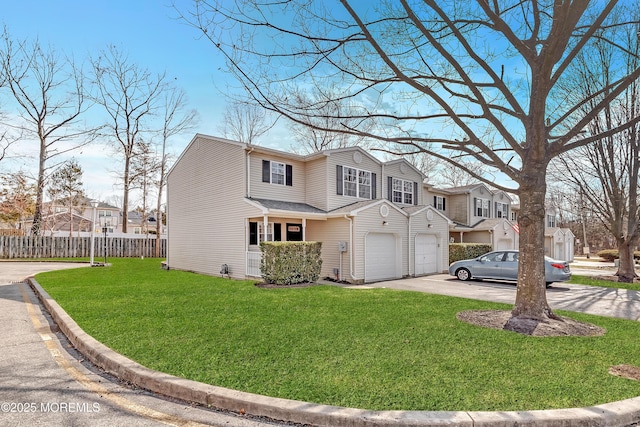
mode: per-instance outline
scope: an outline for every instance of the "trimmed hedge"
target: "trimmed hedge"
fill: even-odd
[[[262,277],[265,283],[280,285],[292,285],[300,283],[307,283],[314,282],[319,278],[322,264],[321,252],[322,242],[267,242],[260,243],[262,253],[261,270]]]
[[[619,258],[619,253],[617,249],[606,249],[608,250],[603,250],[598,252],[596,255],[601,258],[602,258],[607,261],[612,262],[617,259]],[[634,251],[634,259],[638,260],[639,258],[640,260],[640,251]]]
[[[493,250],[492,246],[489,244],[467,243],[450,243],[449,246],[449,262],[452,263],[456,261],[475,258],[489,252]]]

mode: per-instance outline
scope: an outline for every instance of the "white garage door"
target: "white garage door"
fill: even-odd
[[[437,273],[437,244],[436,235],[418,234],[415,239],[415,275],[420,275],[433,273]]]
[[[398,278],[402,275],[399,272],[399,259],[396,244],[396,235],[387,233],[370,233],[366,235],[365,248],[365,281],[368,282]]]

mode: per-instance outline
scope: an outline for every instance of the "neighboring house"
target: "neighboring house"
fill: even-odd
[[[84,198],[78,201],[77,205],[71,207],[57,201],[48,201],[43,204],[42,216],[41,235],[48,236],[57,236],[82,235],[90,232],[92,228],[93,216],[93,208],[88,198]],[[105,203],[99,202],[96,212],[96,221],[95,232],[100,233],[102,232],[103,227],[107,227],[107,231],[111,234],[120,230],[120,209]],[[25,229],[30,230],[33,222],[31,217],[25,224]]]
[[[191,141],[168,174],[167,189],[168,267],[218,275],[224,263],[228,266],[230,276],[235,278],[260,277],[260,241],[322,241],[322,276],[357,283],[376,281],[445,271],[448,266],[448,230],[450,222],[439,210],[425,204],[422,191],[423,174],[404,159],[382,162],[358,147],[329,150],[304,156],[199,134]]]
[[[477,184],[465,186],[440,189],[425,184],[423,188],[424,197],[437,209],[450,218],[453,224],[450,230],[451,241],[459,243],[484,243],[491,244],[494,249],[518,249],[519,240],[516,224],[510,221],[512,198],[502,190],[491,190],[484,184]]]
[[[556,209],[552,207],[545,210],[545,254],[550,257],[556,259],[570,262],[574,262],[574,254],[575,236],[569,228],[560,228]],[[514,204],[512,207],[513,212],[517,215],[520,208],[520,204]]]
[[[143,216],[139,211],[130,211],[128,214],[128,233],[132,233],[137,235],[146,234],[156,234],[157,230],[157,224],[155,216],[150,214],[144,219]]]

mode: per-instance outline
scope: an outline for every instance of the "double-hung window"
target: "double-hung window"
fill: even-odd
[[[413,192],[414,186],[413,181],[404,180],[397,178],[393,178],[392,183],[392,200],[394,203],[409,204],[413,204]]]
[[[434,206],[437,210],[441,211],[445,211],[445,198],[441,196],[434,196]]]
[[[262,182],[280,185],[292,186],[292,173],[293,169],[292,165],[274,161],[264,160],[262,162]]]
[[[488,218],[490,215],[490,201],[487,199],[476,198],[475,201],[475,216],[480,217]]]
[[[366,199],[372,199],[372,193],[373,179],[375,179],[375,175],[368,171],[358,169],[346,166],[342,166],[342,191],[342,195]]]
[[[549,215],[548,213],[547,218],[547,227],[551,228],[555,228],[556,226],[556,219],[555,215]]]
[[[286,164],[272,161],[271,164],[271,183],[274,184],[285,185],[285,165]]]
[[[508,216],[508,206],[506,203],[496,202],[496,213],[495,211],[496,218],[507,218]]]

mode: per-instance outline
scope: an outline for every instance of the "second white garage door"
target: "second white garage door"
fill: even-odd
[[[366,235],[365,246],[365,282],[370,282],[383,280],[400,278],[401,274],[399,252],[397,245],[397,239],[395,235],[390,233],[370,233]]]
[[[415,275],[423,275],[437,272],[437,240],[435,235],[417,234],[415,240]]]

